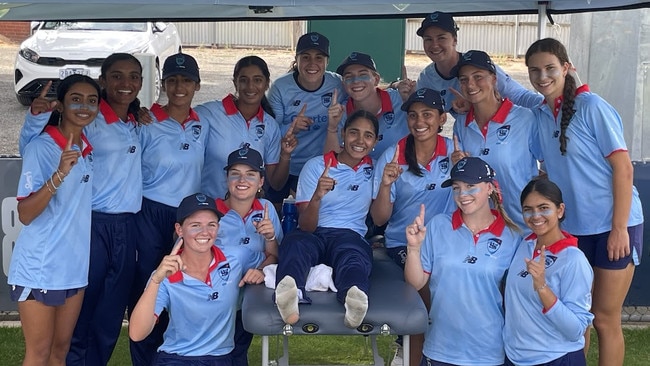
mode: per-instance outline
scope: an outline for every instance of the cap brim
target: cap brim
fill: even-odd
[[[225,167],[224,168],[225,171],[228,171],[232,166],[240,164],[246,165],[250,167],[256,171],[261,172],[259,173],[264,173],[264,169],[260,169],[259,166],[256,166],[246,161],[241,161],[233,164],[228,165]]]
[[[173,71],[175,72],[171,72],[164,74],[163,73],[162,80],[168,79],[166,78],[177,75],[181,75],[187,77],[196,82],[200,82],[200,77],[191,73],[183,71]]]

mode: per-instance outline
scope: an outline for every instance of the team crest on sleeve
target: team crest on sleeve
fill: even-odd
[[[502,142],[508,137],[510,130],[511,126],[510,125],[506,125],[501,127],[496,130],[496,134],[499,141]]]
[[[391,128],[395,120],[395,116],[394,112],[391,111],[384,114],[383,117],[384,120],[387,128]]]
[[[363,168],[363,172],[364,180],[366,181],[372,178],[374,168],[371,166],[367,167],[365,167]]]
[[[24,173],[25,179],[25,187],[29,192],[33,191],[33,179],[32,172],[30,171],[28,171]]]
[[[492,255],[496,253],[500,248],[502,244],[502,240],[498,238],[492,238],[488,239],[486,244],[489,255]]]
[[[446,175],[449,171],[449,158],[447,157],[445,157],[438,162],[438,165],[440,172]]]
[[[218,273],[222,281],[226,282],[227,281],[228,281],[231,270],[230,264],[228,263],[226,263],[224,264],[218,268]]]
[[[261,124],[260,124],[255,127],[255,129],[256,137],[259,139],[263,137],[264,135],[265,129],[265,125]]]
[[[199,125],[193,125],[191,129],[193,139],[196,141],[200,136],[201,134],[201,126]]]
[[[332,99],[332,93],[330,92],[331,93],[327,93],[321,96],[321,101],[324,107],[328,107],[331,105]]]

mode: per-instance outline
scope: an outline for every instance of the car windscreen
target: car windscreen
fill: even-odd
[[[131,31],[142,32],[147,30],[147,23],[143,22],[66,22],[59,21],[55,22],[45,22],[40,29],[45,30],[88,30],[111,31]]]

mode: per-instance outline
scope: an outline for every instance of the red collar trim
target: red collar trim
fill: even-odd
[[[545,249],[553,254],[556,254],[565,249],[569,247],[577,247],[578,243],[578,239],[570,234],[564,231],[562,231],[564,238],[554,243]],[[527,236],[525,240],[537,240],[537,234],[533,233]],[[538,251],[533,251],[533,259],[539,255]]]
[[[121,121],[121,120],[117,115],[109,104],[103,99],[100,100],[99,108],[107,124],[110,124]],[[130,112],[127,116],[127,121],[123,121],[126,123],[137,123],[135,118]]]
[[[490,121],[501,124],[504,123],[509,113],[513,106],[513,103],[509,99],[505,98],[497,111],[490,119]],[[475,120],[474,113],[474,109],[472,106],[467,114],[467,117],[465,122],[465,126],[468,126],[471,122]]]
[[[65,150],[68,141],[67,138],[62,135],[59,129],[55,126],[47,125],[44,130],[53,140],[61,149],[62,151]],[[83,144],[82,153],[82,157],[86,157],[93,150],[92,145],[88,141],[85,135],[82,132],[81,137]]]
[[[497,210],[491,210],[492,213],[496,218],[489,227],[477,233],[477,235],[484,233],[489,232],[495,235],[500,236],[506,226],[505,221],[501,215]],[[462,226],[463,222],[461,211],[460,209],[456,209],[452,215],[452,228],[455,230],[459,229]]]
[[[562,105],[563,101],[563,95],[558,96],[554,101],[553,111],[555,118],[558,115]],[[590,90],[587,84],[582,85],[576,89],[575,94],[576,96],[582,93],[586,92],[590,92]],[[545,101],[544,99],[543,104],[548,104],[546,100]]]
[[[211,249],[213,256],[213,260],[210,265],[206,279],[203,281],[209,285],[211,280],[210,273],[222,262],[227,260],[223,252],[214,244]],[[170,283],[177,283],[182,281],[183,275],[182,271],[177,271],[168,277]],[[183,248],[181,248],[178,253],[179,255],[183,252]]]
[[[377,116],[382,115],[389,112],[393,112],[393,108],[391,99],[389,93],[379,88],[376,88],[376,91],[381,100],[381,110]],[[355,111],[354,102],[353,98],[349,98],[346,105],[346,111],[349,116]]]
[[[151,111],[154,115],[158,122],[162,122],[170,118],[169,114],[165,111],[161,105],[157,103],[151,106]],[[198,114],[190,107],[188,116],[181,124],[184,126],[187,122],[194,121],[200,121]]]
[[[221,198],[216,198],[215,201],[217,209],[221,214],[225,216],[231,209],[226,205],[225,200]],[[255,198],[252,203],[251,208],[248,212],[243,219],[244,219],[244,222],[248,216],[253,212],[255,211],[264,210],[264,206],[262,204],[259,200],[260,199]]]
[[[222,101],[226,114],[230,116],[236,114],[240,112],[235,103],[235,97],[231,94],[227,95]],[[255,117],[261,122],[263,122],[264,116],[264,110],[260,104],[257,114],[253,117]],[[245,121],[250,123],[250,120]]]
[[[447,147],[445,139],[442,136],[438,135],[436,141],[436,147],[433,155],[427,164],[425,168],[430,171],[431,164],[438,156],[447,156]],[[407,165],[406,158],[406,150],[405,152],[407,136],[399,140],[397,144],[397,149],[399,149],[398,164],[403,165]]]
[[[330,167],[334,167],[338,166],[338,160],[336,155],[333,150],[323,155],[324,161],[325,166],[327,166],[328,161],[332,161]],[[356,172],[358,168],[365,164],[370,165],[372,165],[372,158],[371,158],[367,155],[365,155],[358,164],[351,168]]]

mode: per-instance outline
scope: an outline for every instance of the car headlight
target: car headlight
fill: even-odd
[[[32,50],[28,48],[24,48],[19,51],[20,56],[27,60],[28,61],[35,63],[37,63],[39,56],[37,53]]]

